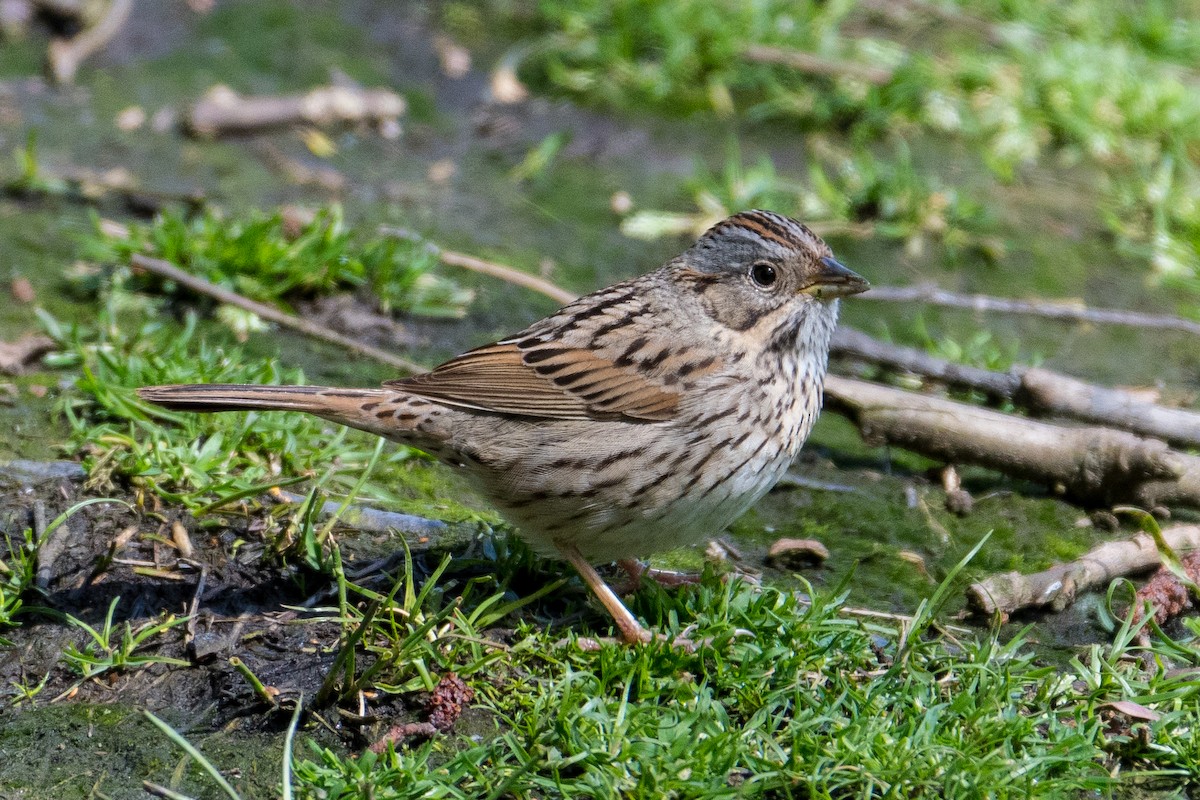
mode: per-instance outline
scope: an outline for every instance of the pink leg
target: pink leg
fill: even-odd
[[[653,637],[651,633],[641,626],[635,618],[589,562],[584,558],[574,545],[559,545],[559,550],[562,555],[579,573],[585,582],[598,598],[614,619],[624,642],[628,644],[632,644],[650,641]]]

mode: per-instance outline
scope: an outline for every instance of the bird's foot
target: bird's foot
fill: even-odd
[[[628,594],[637,590],[645,579],[652,580],[666,588],[674,588],[686,585],[694,585],[700,583],[702,576],[698,573],[685,572],[653,568],[635,559],[621,559],[617,563],[620,568],[627,573],[627,581],[618,588],[619,594]]]

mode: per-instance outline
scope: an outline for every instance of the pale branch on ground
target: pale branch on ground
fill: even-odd
[[[537,292],[561,304],[566,305],[578,299],[578,295],[545,279],[506,265],[482,259],[466,254],[444,249],[433,243],[425,240],[418,234],[403,228],[383,226],[379,230],[381,234],[408,241],[419,241],[444,264],[465,269],[492,277]]]
[[[1007,400],[1038,415],[1064,417],[1162,439],[1176,446],[1200,447],[1200,412],[1167,407],[1143,400],[1131,392],[1090,384],[1061,373],[1041,368],[1016,366],[1007,372],[997,372],[950,362],[930,355],[919,349],[882,342],[854,329],[842,326],[835,333],[830,354],[916,375],[954,387],[981,392],[993,401]]]
[[[86,204],[120,203],[134,213],[148,215],[156,213],[168,205],[178,203],[192,210],[201,209],[208,200],[202,190],[174,191],[146,187],[128,170],[120,167],[106,170],[100,170],[83,167],[71,167],[60,170],[47,170],[39,164],[35,175],[19,177],[5,182],[0,188],[5,194],[28,199],[51,198]]]
[[[136,254],[130,258],[133,267],[175,282],[189,290],[226,304],[235,306],[251,312],[264,319],[336,345],[409,373],[425,372],[425,367],[392,353],[343,335],[327,327],[293,315],[274,307],[253,300],[187,272],[164,260]]]
[[[1109,506],[1120,502],[1150,507],[1170,503],[1200,508],[1200,458],[1171,450],[1165,442],[1107,428],[1088,426],[1071,427],[1027,419],[955,401],[833,375],[826,380],[825,399],[826,407],[853,420],[867,443],[896,446],[945,463],[983,466],[1012,476],[1040,483],[1086,506]]]
[[[225,86],[215,86],[191,106],[187,114],[187,130],[197,136],[214,137],[227,134],[250,133],[261,130],[300,124],[322,127],[343,124],[393,122],[406,112],[405,99],[391,90],[336,86],[319,87],[304,94],[272,96],[242,96]]]
[[[1093,587],[1105,586],[1115,578],[1137,574],[1159,567],[1161,560],[1153,538],[1145,533],[1139,533],[1130,539],[1103,543],[1072,562],[1056,565],[1044,571],[1027,575],[1016,572],[997,574],[971,585],[966,591],[968,606],[979,615],[1010,614],[1028,609],[1047,608],[1053,611],[1061,611],[1071,604],[1079,594]],[[1161,531],[1165,540],[1178,553],[1200,549],[1200,525],[1173,525]]]
[[[890,302],[911,302],[981,312],[1033,316],[1058,320],[1164,330],[1171,330],[1200,335],[1200,322],[1173,316],[1152,314],[1115,309],[1090,308],[1081,303],[1056,300],[1022,300],[977,294],[965,294],[947,291],[929,284],[910,286],[876,286],[856,299]]]
[[[56,84],[72,84],[76,73],[83,61],[103,48],[123,27],[133,7],[133,0],[110,0],[107,9],[93,24],[72,38],[56,38],[51,41],[47,53],[49,73]]]

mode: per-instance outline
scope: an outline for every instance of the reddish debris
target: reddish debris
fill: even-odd
[[[474,699],[474,691],[452,672],[442,676],[428,701],[429,721],[438,731],[445,732],[451,729],[464,707]]]
[[[1160,567],[1150,581],[1137,592],[1134,613],[1134,620],[1139,622],[1142,618],[1144,603],[1148,600],[1155,608],[1154,620],[1161,626],[1173,619],[1192,607],[1192,600],[1186,587],[1165,567]],[[1186,572],[1193,581],[1200,582],[1200,550],[1183,556],[1181,560]]]
[[[428,722],[411,722],[392,727],[377,741],[370,745],[368,749],[372,752],[378,754],[385,752],[389,744],[394,746],[406,738],[413,737],[429,738],[437,733],[436,728]]]

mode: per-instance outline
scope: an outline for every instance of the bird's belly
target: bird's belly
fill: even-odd
[[[651,442],[642,448],[612,436],[612,445],[575,464],[558,464],[556,468],[509,470],[483,477],[482,488],[524,539],[539,553],[554,555],[561,545],[575,545],[588,560],[598,562],[642,556],[696,543],[719,534],[776,483],[792,459],[780,438],[761,431],[730,445],[730,438],[717,431],[703,439],[679,437],[677,446],[669,447]]]

